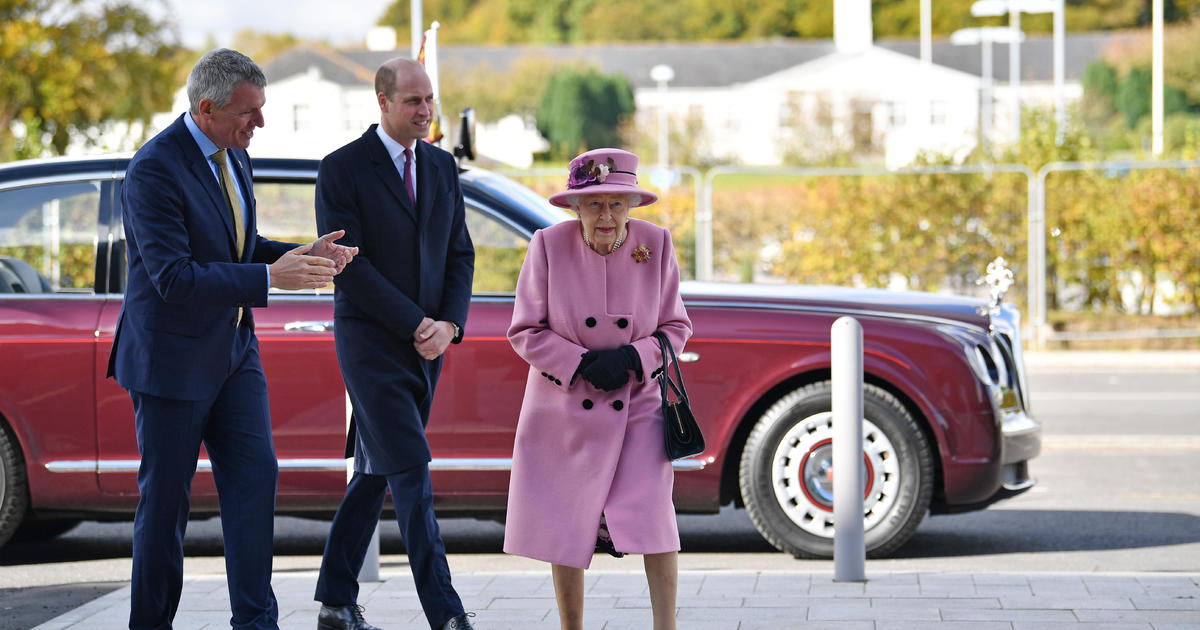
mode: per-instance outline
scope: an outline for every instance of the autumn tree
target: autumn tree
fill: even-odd
[[[184,62],[182,49],[174,42],[167,24],[152,17],[143,7],[148,3],[123,0],[0,0],[0,107],[0,160],[63,152],[74,139],[89,144],[97,143],[104,127],[116,121],[148,121],[153,114],[170,106],[178,79],[177,72]]]
[[[829,38],[833,32],[833,0],[673,0],[669,2],[647,2],[639,0],[425,0],[422,13],[426,22],[439,21],[443,28],[438,35],[445,44],[578,43],[628,41],[702,41],[770,38],[774,37]],[[1075,32],[1142,27],[1150,25],[1150,3],[1145,0],[1066,0],[1066,25]],[[872,0],[873,31],[876,38],[913,38],[920,34],[920,3],[913,0]],[[931,3],[931,24],[934,37],[944,37],[963,27],[1007,24],[1007,17],[974,18],[969,11],[975,0],[941,0]],[[1200,13],[1200,0],[1164,0],[1164,17],[1168,23],[1183,23]],[[410,0],[397,0],[389,6],[378,23],[409,32]],[[1022,29],[1028,33],[1050,33],[1053,16],[1029,14],[1022,17]]]

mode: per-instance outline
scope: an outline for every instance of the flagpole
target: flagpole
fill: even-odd
[[[441,111],[439,76],[438,68],[437,35],[440,26],[439,22],[434,21],[429,29],[424,32],[424,37],[417,55],[417,59],[425,68],[426,72],[429,77],[435,100],[435,107],[434,118],[431,124],[429,134],[424,140],[429,143],[440,147],[444,135],[441,128],[442,109]]]
[[[417,59],[422,46],[423,20],[423,4],[422,0],[411,0],[410,8],[411,38],[411,44],[412,58]]]

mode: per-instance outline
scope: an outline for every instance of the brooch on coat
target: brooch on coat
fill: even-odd
[[[633,250],[632,255],[636,263],[645,263],[650,261],[651,257],[651,250],[644,244],[642,244]]]

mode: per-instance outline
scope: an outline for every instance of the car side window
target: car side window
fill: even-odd
[[[297,243],[310,243],[318,237],[314,207],[315,193],[314,181],[265,180],[256,178],[254,185],[256,205],[257,233],[265,238],[278,241]],[[272,287],[271,293],[298,293]],[[314,292],[319,293],[328,293],[332,291],[332,287]],[[303,291],[310,294],[315,291]]]
[[[528,238],[492,215],[471,206],[466,206],[466,222],[475,250],[473,294],[514,294],[517,280],[529,242]]]
[[[270,181],[256,180],[254,186],[256,205],[257,231],[262,236],[271,240],[298,243],[310,243],[318,237],[315,216],[315,184],[311,181]]]
[[[97,219],[101,201],[102,183],[95,181],[77,181],[30,186],[0,191],[0,294],[69,292],[93,293],[95,289]]]

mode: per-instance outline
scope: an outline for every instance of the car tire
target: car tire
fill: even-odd
[[[830,446],[832,435],[832,383],[823,380],[792,391],[770,407],[757,422],[749,436],[740,461],[739,482],[747,512],[757,529],[770,544],[799,558],[829,558],[833,557],[832,456]],[[880,387],[864,385],[864,463],[865,477],[864,526],[867,556],[875,557],[887,556],[910,538],[928,510],[934,485],[933,462],[929,443],[916,421],[896,397]]]
[[[28,494],[26,472],[24,466],[23,456],[15,438],[5,425],[0,422],[0,547],[7,543],[19,527],[24,519],[27,508]]]

